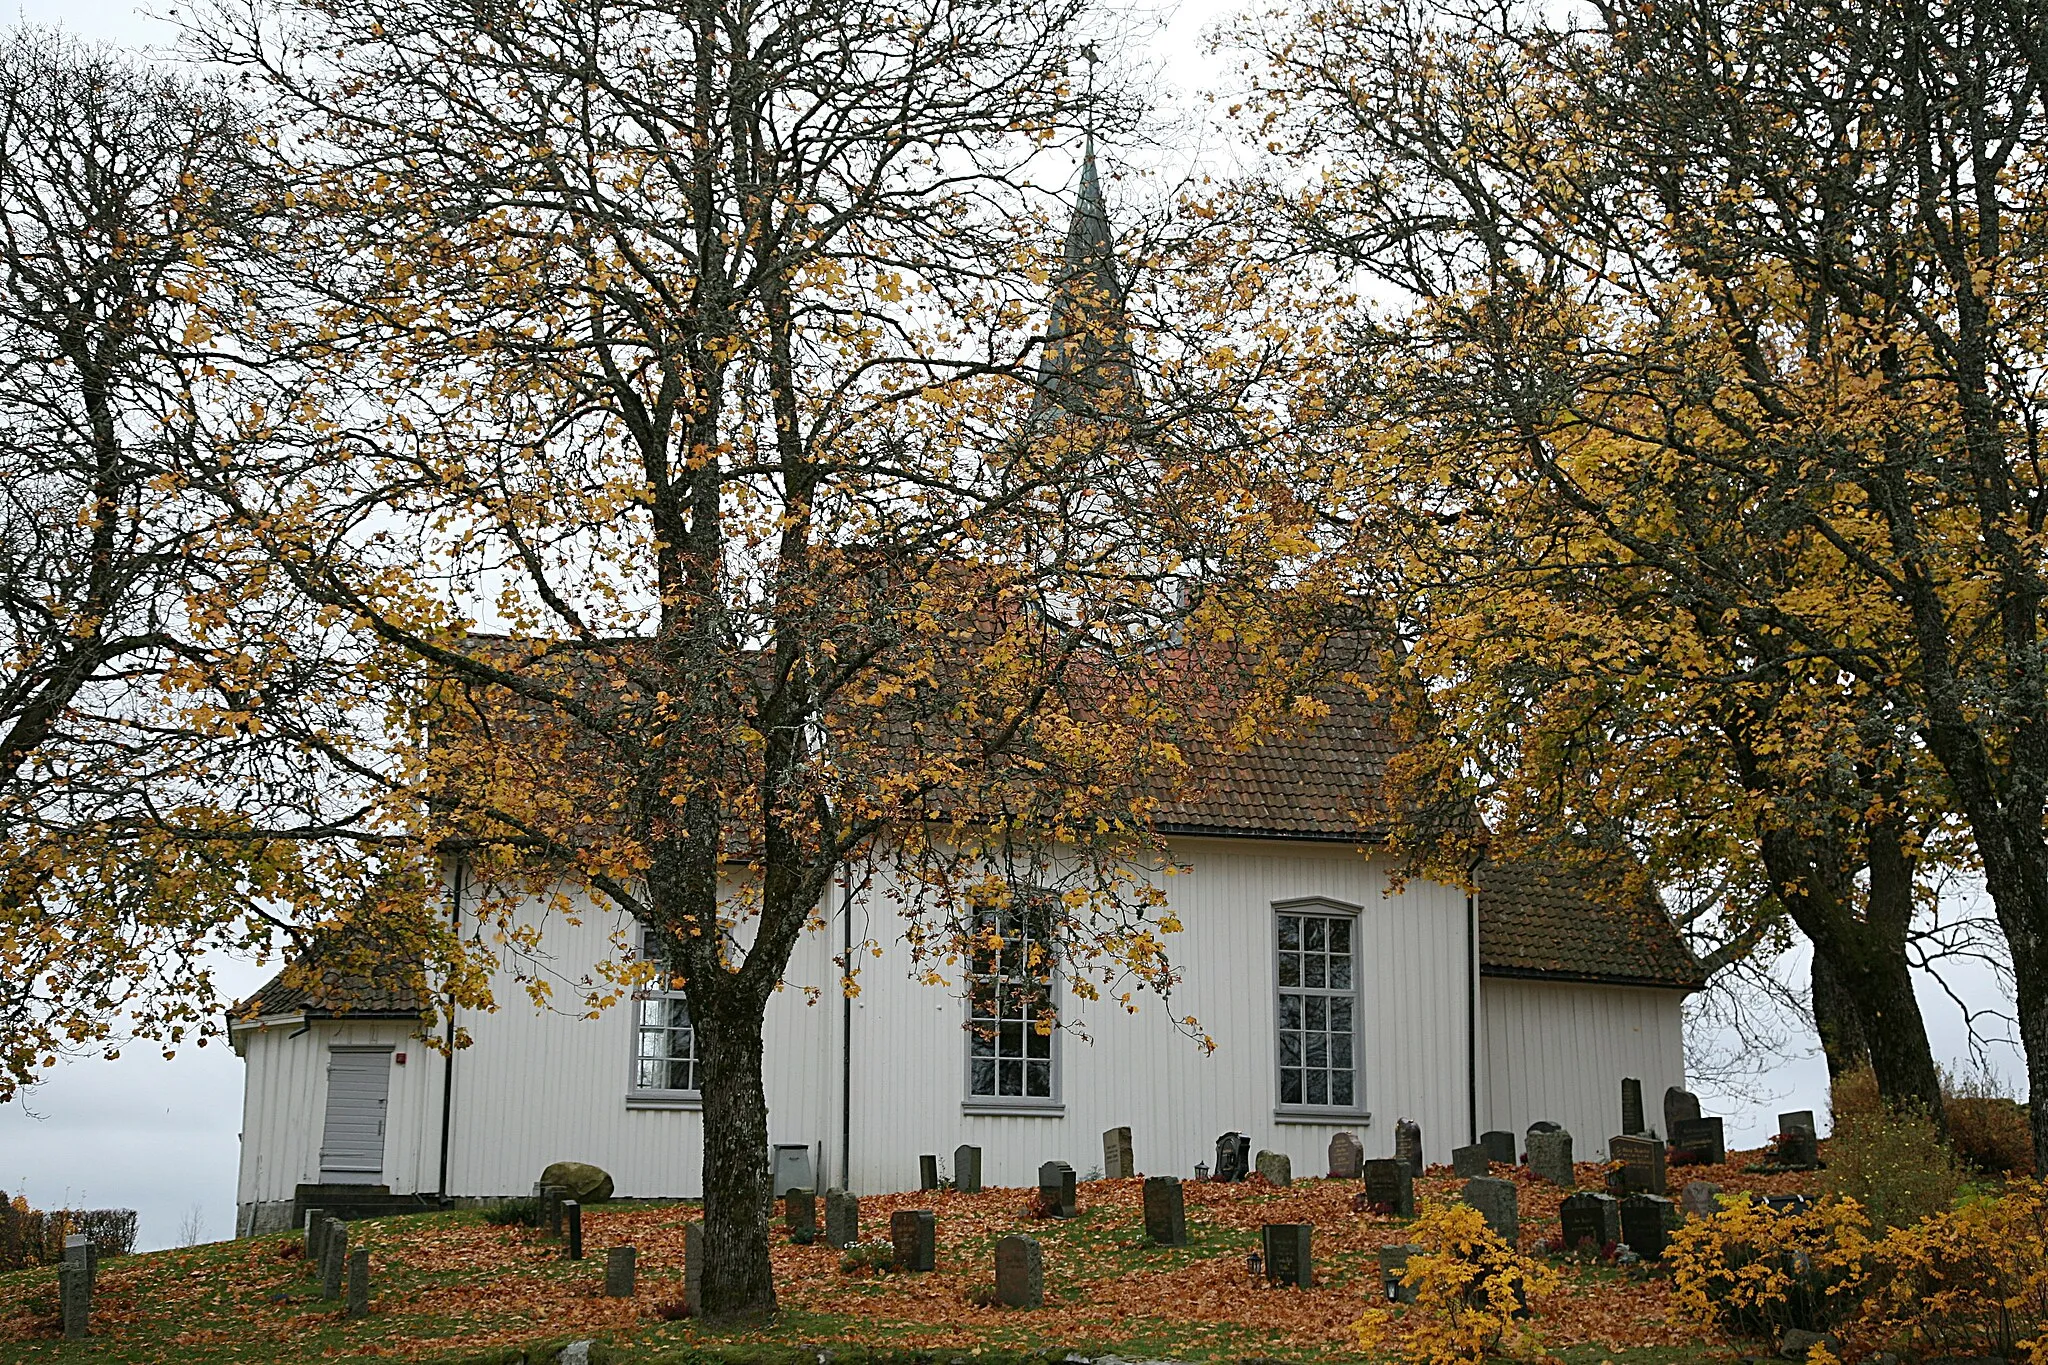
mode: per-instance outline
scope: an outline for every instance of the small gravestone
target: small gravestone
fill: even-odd
[[[329,1216],[327,1229],[322,1240],[321,1285],[320,1298],[325,1301],[336,1301],[342,1297],[345,1268],[348,1249],[348,1233],[346,1225],[342,1220]]]
[[[688,1223],[685,1228],[684,1267],[684,1300],[687,1311],[693,1318],[701,1313],[703,1269],[706,1258],[704,1225],[701,1220]]]
[[[1620,1135],[1610,1139],[1609,1154],[1611,1159],[1622,1164],[1613,1174],[1612,1187],[1622,1193],[1646,1193],[1663,1194],[1666,1188],[1665,1144],[1658,1139]]]
[[[1262,1248],[1266,1275],[1270,1282],[1306,1289],[1312,1287],[1312,1224],[1267,1224],[1262,1227]]]
[[[941,1187],[937,1154],[924,1154],[919,1156],[920,1182],[919,1187],[921,1191],[936,1191]]]
[[[630,1246],[611,1247],[606,1252],[605,1296],[616,1298],[633,1298],[636,1291],[637,1269],[637,1248]]]
[[[1416,1243],[1380,1247],[1376,1253],[1381,1282],[1385,1298],[1390,1302],[1413,1303],[1417,1301],[1417,1289],[1403,1283],[1411,1258],[1424,1252],[1426,1248]]]
[[[1402,1218],[1415,1217],[1415,1208],[1412,1172],[1407,1162],[1398,1158],[1379,1158],[1365,1161],[1362,1168],[1366,1203],[1376,1211]]]
[[[1502,1130],[1495,1130],[1482,1133],[1479,1145],[1486,1148],[1489,1163],[1510,1166],[1516,1165],[1518,1161],[1518,1148],[1514,1133]]]
[[[1686,1184],[1682,1197],[1682,1204],[1687,1216],[1701,1218],[1713,1217],[1719,1210],[1718,1198],[1722,1188],[1716,1183],[1704,1181],[1693,1181]]]
[[[1216,1164],[1212,1179],[1221,1182],[1243,1181],[1249,1173],[1250,1139],[1235,1132],[1228,1132],[1219,1137],[1216,1143]]]
[[[1036,1239],[1021,1235],[1011,1235],[1000,1239],[995,1248],[996,1297],[999,1303],[1008,1307],[1032,1309],[1042,1307],[1044,1294],[1042,1250]]]
[[[1273,1186],[1285,1188],[1291,1186],[1291,1158],[1285,1153],[1262,1150],[1256,1155],[1256,1173]]]
[[[977,1146],[963,1144],[957,1147],[954,1154],[954,1179],[956,1192],[970,1194],[982,1193],[982,1150]]]
[[[559,1239],[563,1234],[563,1204],[566,1192],[560,1185],[544,1184],[542,1188],[542,1210],[547,1237]]]
[[[1395,1129],[1395,1156],[1408,1162],[1412,1175],[1419,1176],[1423,1174],[1422,1135],[1420,1125],[1403,1117],[1397,1121]]]
[[[1339,1132],[1331,1138],[1328,1149],[1328,1176],[1335,1179],[1357,1179],[1361,1173],[1363,1157],[1363,1147],[1357,1136],[1349,1132]]]
[[[1817,1128],[1813,1110],[1784,1112],[1778,1115],[1778,1131],[1784,1133],[1803,1132],[1817,1137]]]
[[[1519,1232],[1518,1191],[1515,1182],[1490,1176],[1471,1179],[1466,1182],[1461,1193],[1464,1202],[1479,1211],[1490,1229],[1513,1248],[1517,1243]]]
[[[1647,1133],[1642,1082],[1637,1078],[1623,1078],[1621,1082],[1622,1133],[1631,1136],[1639,1136]]]
[[[1452,1157],[1453,1172],[1457,1177],[1467,1179],[1486,1176],[1490,1170],[1490,1158],[1488,1149],[1483,1143],[1453,1148]]]
[[[929,1272],[935,1269],[935,1213],[929,1210],[899,1210],[892,1215],[890,1228],[896,1268],[916,1272]]]
[[[1660,1195],[1638,1194],[1622,1199],[1620,1212],[1622,1239],[1634,1253],[1646,1262],[1661,1259],[1667,1245],[1669,1222],[1673,1208],[1672,1201]]]
[[[1697,1164],[1722,1164],[1727,1160],[1722,1118],[1716,1117],[1681,1118],[1671,1129],[1669,1145],[1687,1154],[1691,1161]]]
[[[795,1188],[784,1193],[785,1226],[793,1241],[801,1245],[808,1245],[815,1241],[817,1234],[815,1192],[808,1188]]]
[[[320,1263],[320,1240],[325,1230],[326,1215],[324,1209],[310,1208],[306,1211],[306,1219],[304,1225],[304,1247],[305,1257],[309,1264],[316,1266]]]
[[[1184,1196],[1179,1178],[1171,1176],[1150,1176],[1145,1179],[1143,1187],[1144,1222],[1148,1241],[1155,1245],[1184,1246],[1187,1241]]]
[[[1818,1167],[1817,1134],[1812,1111],[1796,1111],[1778,1115],[1778,1133],[1774,1155],[1778,1165],[1792,1169],[1809,1170]]]
[[[843,1248],[857,1243],[859,1239],[859,1210],[857,1197],[840,1188],[826,1190],[824,1198],[824,1234],[827,1244],[835,1248]]]
[[[1105,1179],[1126,1179],[1136,1176],[1132,1132],[1128,1125],[1104,1131],[1102,1135],[1104,1159],[1103,1170]]]
[[[1561,1129],[1546,1132],[1531,1131],[1528,1136],[1528,1168],[1534,1176],[1564,1188],[1576,1188],[1573,1154],[1573,1141],[1570,1133]]]
[[[359,1318],[367,1316],[369,1311],[369,1251],[365,1248],[358,1248],[350,1253],[347,1269],[346,1300],[345,1315],[350,1318]]]
[[[584,1255],[583,1246],[582,1207],[579,1200],[563,1200],[562,1205],[567,1241],[564,1251],[566,1260],[582,1260]]]
[[[1567,1252],[1577,1252],[1589,1245],[1594,1252],[1599,1253],[1622,1241],[1619,1200],[1610,1195],[1592,1192],[1578,1192],[1566,1197],[1559,1208],[1563,1246]]]
[[[94,1276],[93,1253],[89,1238],[82,1235],[66,1236],[59,1270],[61,1323],[64,1337],[69,1340],[85,1339],[90,1333],[91,1302]]]
[[[1663,1099],[1665,1134],[1674,1138],[1681,1121],[1699,1119],[1701,1115],[1700,1102],[1696,1096],[1678,1087],[1671,1087],[1666,1090]]]
[[[1076,1216],[1076,1176],[1072,1166],[1063,1161],[1049,1161],[1041,1165],[1039,1172],[1039,1197],[1041,1205],[1052,1217],[1069,1218]]]

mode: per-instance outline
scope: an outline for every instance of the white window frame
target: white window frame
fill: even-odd
[[[1362,1126],[1369,1122],[1363,1044],[1363,956],[1361,938],[1364,908],[1360,906],[1321,895],[1271,902],[1268,958],[1270,987],[1268,996],[1272,1022],[1269,1040],[1276,1122],[1344,1123]],[[1349,1000],[1352,1103],[1346,1104],[1283,1101],[1281,1041],[1281,992],[1301,992],[1305,998]],[[1281,926],[1283,917],[1292,915],[1345,920],[1349,923],[1350,984],[1348,989],[1281,984]]]
[[[1047,1037],[1049,1072],[1049,1095],[1041,1097],[1018,1095],[977,1095],[973,1090],[976,1034],[973,993],[975,980],[983,974],[976,973],[971,952],[966,958],[964,971],[962,1105],[962,1114],[1056,1117],[1064,1114],[1061,1028],[1055,1026]],[[1046,998],[1057,1020],[1061,1002],[1061,987],[1057,955],[1051,944],[1040,944],[1047,952]],[[1035,888],[1020,888],[1021,895],[1052,894]],[[977,923],[987,908],[976,908]],[[1000,1063],[1000,1041],[998,1037],[996,1062]],[[1029,1061],[1028,1055],[1018,1061]]]
[[[687,1008],[686,992],[675,989],[665,983],[651,983],[634,991],[628,1033],[628,1070],[626,1103],[629,1108],[667,1109],[701,1109],[702,1103],[701,1088],[646,1087],[640,1084],[641,1009],[644,1003],[653,1000],[684,1000]],[[649,947],[655,932],[645,925],[636,927],[636,942],[641,960],[648,960],[654,956]],[[699,1033],[693,1017],[691,1023],[691,1062],[700,1086],[703,1063],[699,1050]]]

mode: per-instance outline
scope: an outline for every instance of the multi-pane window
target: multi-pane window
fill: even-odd
[[[1288,910],[1278,914],[1278,1049],[1281,1105],[1350,1107],[1356,1105],[1354,921],[1350,915],[1310,913]]]
[[[969,1011],[969,1098],[997,1101],[1054,1101],[1054,964],[1050,941],[1051,918],[1041,897],[1018,896],[1007,908],[977,908],[968,989]]]
[[[656,936],[650,932],[643,937],[643,956],[656,964],[656,977],[635,994],[636,1019],[634,1081],[635,1089],[697,1093],[701,1088],[702,1072],[697,1053],[696,1034],[674,964]]]

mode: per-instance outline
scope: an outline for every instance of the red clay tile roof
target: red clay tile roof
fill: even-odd
[[[1702,970],[1661,905],[1652,897],[1618,905],[1601,895],[1573,870],[1551,862],[1485,863],[1478,872],[1481,975],[1555,978],[1695,990],[1705,983]]]
[[[1319,721],[1274,734],[1244,753],[1216,751],[1188,754],[1193,773],[1186,790],[1174,801],[1160,804],[1155,813],[1155,826],[1166,833],[1288,838],[1373,843],[1387,835],[1382,789],[1387,763],[1398,747],[1381,722],[1380,710],[1349,688],[1325,696],[1330,713]]]

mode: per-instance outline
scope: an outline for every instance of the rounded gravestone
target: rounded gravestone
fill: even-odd
[[[575,1199],[579,1204],[601,1203],[611,1199],[614,1191],[613,1178],[601,1168],[582,1162],[556,1162],[549,1165],[541,1175],[539,1183],[544,1186],[551,1185],[562,1188],[565,1198]]]

